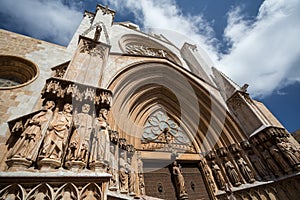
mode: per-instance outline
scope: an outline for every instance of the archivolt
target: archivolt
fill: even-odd
[[[141,139],[143,132],[143,127],[146,121],[151,114],[158,110],[162,110],[179,124],[188,136],[199,153],[211,150],[215,146],[220,147],[230,143],[234,143],[242,139],[240,130],[226,110],[226,108],[215,98],[213,94],[204,87],[205,83],[201,83],[200,79],[183,69],[167,61],[155,62],[133,64],[117,74],[108,87],[114,93],[111,114],[112,128],[117,129],[122,137],[125,137],[129,143],[134,144],[136,148],[139,148]]]

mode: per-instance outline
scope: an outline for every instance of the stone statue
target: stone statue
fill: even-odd
[[[95,129],[92,140],[92,146],[90,158],[90,162],[102,161],[103,162],[108,160],[108,154],[110,150],[109,133],[109,126],[107,122],[107,110],[105,109],[101,109],[99,113],[99,117],[95,119]]]
[[[277,162],[281,168],[284,172],[288,173],[292,170],[288,163],[287,163],[283,157],[283,156],[279,150],[275,145],[272,145],[269,150],[270,152],[270,153]]]
[[[63,108],[62,112],[55,113],[48,127],[47,131],[39,157],[40,159],[47,158],[58,160],[60,161],[65,147],[70,130],[72,121],[72,116],[71,112],[73,107],[68,103],[66,103]]]
[[[215,161],[212,161],[211,164],[211,168],[215,181],[216,182],[219,189],[224,190],[225,188],[225,181],[220,168],[218,165],[218,164],[215,163]]]
[[[230,160],[229,161],[227,157],[225,157],[224,160],[224,165],[228,176],[231,182],[234,186],[238,186],[241,185],[240,178],[234,166]]]
[[[117,190],[117,182],[116,178],[117,174],[116,169],[117,165],[116,167],[115,149],[115,145],[113,144],[111,144],[110,147],[110,154],[109,159],[108,174],[109,172],[112,176],[109,183],[109,190]]]
[[[269,174],[266,168],[258,156],[251,150],[250,152],[249,150],[249,154],[248,156],[250,160],[254,166],[261,177],[266,179],[270,178]]]
[[[271,170],[276,176],[280,176],[281,174],[280,170],[277,165],[272,158],[268,150],[267,149],[263,150],[263,147],[258,147],[260,152],[261,152],[263,158],[266,162],[269,169],[271,169]]]
[[[44,109],[39,112],[30,119],[27,126],[21,135],[19,139],[14,147],[10,157],[19,158],[24,158],[30,161],[35,161],[37,156],[41,141],[43,138],[46,131],[47,126],[53,113],[52,110],[55,106],[55,103],[52,101],[47,101],[44,107]]]
[[[122,149],[120,153],[119,164],[119,184],[120,184],[119,188],[121,193],[127,193],[128,191],[128,178],[129,174],[128,167],[129,169],[128,164],[125,159],[125,153]]]
[[[100,38],[101,34],[102,28],[99,24],[98,26],[97,24],[94,36],[94,40],[98,42]]]
[[[92,131],[93,124],[93,120],[91,116],[89,114],[90,109],[90,105],[85,103],[82,107],[82,112],[78,114],[74,117],[74,123],[75,129],[72,136],[71,137],[69,147],[69,151],[68,160],[75,161],[81,161],[85,163],[87,163],[88,153],[90,142],[90,138]]]
[[[128,157],[127,159],[128,167],[128,184],[129,194],[130,196],[134,196],[136,195],[135,192],[135,171],[132,165],[132,159]]]
[[[145,195],[145,186],[143,173],[142,175],[141,173],[138,175],[139,177],[138,181],[139,179],[139,191],[140,195]]]
[[[252,183],[255,181],[254,176],[252,171],[248,165],[248,164],[243,158],[240,154],[237,154],[237,161],[236,161],[243,176],[247,182]]]
[[[186,193],[184,178],[182,174],[182,171],[180,165],[179,166],[175,160],[173,163],[172,169],[172,173],[175,180],[175,182],[177,186],[177,190],[179,194],[179,197],[187,196],[187,191]]]
[[[297,151],[291,151],[293,150],[291,146],[289,143],[284,141],[283,139],[277,138],[277,146],[282,153],[284,157],[288,160],[290,165],[294,168],[298,170],[299,170],[300,166],[300,161],[297,157]]]

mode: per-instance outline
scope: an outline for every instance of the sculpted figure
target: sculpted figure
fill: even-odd
[[[178,165],[176,161],[173,162],[172,173],[174,177],[176,185],[177,183],[177,187],[179,195],[180,196],[186,196],[187,194],[185,187],[184,176],[183,178],[182,171],[180,165]]]
[[[239,155],[241,154],[237,154],[237,163],[243,176],[247,182],[252,183],[255,181],[254,176],[252,171],[248,165],[248,163],[243,159],[244,158]]]
[[[127,193],[128,191],[128,175],[129,173],[128,168],[128,164],[125,159],[125,153],[122,149],[121,151],[119,161],[119,174],[120,192],[123,193]]]
[[[269,150],[271,155],[273,156],[279,165],[282,169],[284,171],[287,173],[290,171],[291,171],[291,169],[288,163],[284,160],[283,156],[279,150],[280,149],[277,149],[275,145],[272,145]]]
[[[132,166],[132,160],[129,158],[127,158],[128,168],[128,181],[129,195],[134,196],[135,194],[135,171],[133,167]]]
[[[241,185],[240,179],[238,174],[234,166],[230,160],[229,161],[227,157],[224,158],[224,163],[225,163],[224,165],[228,176],[230,180],[234,186],[238,186]]]
[[[212,172],[215,180],[219,189],[224,190],[225,188],[225,181],[220,168],[218,165],[218,164],[215,163],[215,161],[212,161],[211,166]]]
[[[280,170],[277,165],[272,158],[268,150],[266,148],[264,151],[262,147],[259,147],[259,149],[263,157],[267,164],[267,165],[276,176],[280,176],[281,173]]]
[[[69,153],[68,160],[72,160],[81,161],[85,163],[87,162],[88,153],[90,140],[90,136],[92,132],[93,122],[92,117],[88,114],[90,110],[90,105],[85,103],[82,107],[82,112],[78,114],[74,117],[74,123],[75,129],[72,136],[71,137],[69,147]]]
[[[283,139],[278,138],[277,141],[277,146],[284,156],[289,162],[290,165],[295,168],[299,168],[300,162],[296,155],[297,155],[297,151],[293,151],[292,147],[291,146],[288,142],[283,141]]]
[[[144,178],[143,174],[139,174],[138,177],[139,175],[139,191],[140,195],[145,195],[145,187]]]
[[[116,164],[115,151],[115,146],[116,145],[112,144],[111,143],[110,148],[109,165],[108,170],[108,174],[109,172],[112,176],[109,183],[109,190],[117,190],[117,186],[116,183],[117,185],[116,174],[116,166],[117,168]]]
[[[29,121],[27,126],[21,135],[14,148],[10,156],[10,157],[21,158],[25,158],[28,160],[34,161],[36,159],[40,145],[40,143],[44,136],[43,136],[46,131],[47,125],[53,113],[52,110],[55,106],[55,103],[52,101],[47,101],[45,105],[43,110],[42,110],[31,118]]]
[[[251,150],[249,153],[249,158],[256,169],[261,177],[268,179],[269,178],[269,174],[266,168],[258,156]]]
[[[70,130],[72,121],[72,107],[73,106],[68,103],[66,103],[63,108],[63,111],[54,114],[53,118],[50,123],[44,140],[40,155],[39,157],[42,158],[49,158],[57,160],[60,160],[62,156],[63,150],[65,147]]]
[[[101,109],[99,113],[99,117],[95,119],[95,132],[92,139],[92,147],[90,159],[91,162],[108,160],[108,154],[110,149],[109,134],[109,126],[107,122],[107,110],[105,109]]]

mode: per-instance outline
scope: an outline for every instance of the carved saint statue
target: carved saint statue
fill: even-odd
[[[39,156],[41,159],[44,158],[48,158],[57,160],[61,160],[62,156],[67,140],[70,131],[72,120],[72,116],[71,112],[73,107],[68,103],[66,103],[63,108],[63,111],[54,114],[53,118],[50,123],[48,127],[41,151]]]
[[[117,174],[116,169],[117,171],[116,166],[117,168],[116,164],[115,151],[115,146],[114,144],[110,144],[110,152],[109,159],[108,174],[109,172],[112,176],[109,183],[109,190],[117,190],[117,182],[116,178]]]
[[[98,26],[97,24],[94,36],[94,40],[97,41],[99,41],[101,34],[102,28],[99,24]]]
[[[218,165],[218,164],[215,163],[215,161],[212,161],[211,166],[212,171],[215,181],[216,182],[219,189],[224,190],[225,188],[225,181],[220,168]]]
[[[252,183],[255,181],[254,176],[252,171],[248,165],[248,164],[243,158],[240,154],[237,154],[237,161],[236,161],[243,176],[247,182]]]
[[[129,169],[128,164],[125,159],[125,153],[122,149],[120,153],[119,164],[119,176],[120,192],[123,193],[127,193],[128,191],[128,173],[129,175],[128,167]]]
[[[183,177],[181,168],[180,164],[179,166],[175,160],[173,163],[172,169],[172,173],[174,177],[176,185],[177,185],[177,189],[180,197],[188,195],[187,194],[185,187],[184,177]]]
[[[139,177],[138,181],[139,179],[139,191],[140,195],[145,195],[145,186],[143,173],[142,175],[141,173],[138,175]]]
[[[285,160],[283,157],[283,156],[279,150],[275,145],[272,145],[269,150],[271,155],[273,156],[279,165],[282,169],[284,171],[287,173],[291,171],[291,167],[289,165]]]
[[[254,154],[253,150],[249,151],[249,158],[254,166],[261,177],[266,179],[270,178],[269,174],[266,168],[258,156],[259,155]]]
[[[298,169],[299,169],[300,165],[300,161],[298,157],[297,159],[297,153],[298,153],[295,149],[293,152],[293,149],[290,144],[291,143],[286,142],[282,139],[278,138],[277,141],[277,146],[280,150],[284,156],[289,162],[289,163],[293,168]]]
[[[224,165],[228,176],[231,182],[234,186],[238,186],[241,185],[240,178],[234,166],[230,160],[226,157],[224,159]]]
[[[271,169],[271,170],[276,176],[280,176],[281,174],[280,170],[276,163],[275,163],[268,150],[266,148],[264,151],[263,147],[259,146],[258,147],[259,151],[261,152],[262,156],[266,162],[269,169]]]
[[[81,162],[87,163],[88,153],[90,141],[90,137],[92,132],[93,122],[92,116],[89,115],[90,108],[90,104],[84,104],[82,107],[82,112],[78,114],[74,117],[74,123],[75,129],[72,136],[71,137],[69,147],[69,151],[68,160],[83,161]]]
[[[110,149],[109,134],[109,126],[107,122],[107,110],[105,109],[101,109],[99,113],[99,117],[95,119],[95,131],[92,140],[92,147],[90,159],[91,162],[102,161],[107,161],[108,159],[108,154]]]
[[[52,114],[52,110],[55,106],[55,103],[52,101],[47,101],[44,107],[44,109],[39,112],[30,119],[27,126],[14,147],[10,157],[19,158],[25,158],[28,160],[33,161],[36,159],[40,145],[41,141],[42,140],[44,136],[43,136],[46,131],[47,125],[53,113]]]
[[[132,159],[128,157],[127,159],[128,167],[128,183],[129,195],[134,196],[135,196],[135,171],[132,165]]]

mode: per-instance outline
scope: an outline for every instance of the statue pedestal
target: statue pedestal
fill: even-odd
[[[110,186],[108,189],[111,191],[117,191],[118,187],[117,189],[117,186]]]
[[[130,191],[129,196],[136,196],[136,193],[135,192],[131,192]]]
[[[90,165],[91,170],[98,172],[107,172],[107,164],[103,161],[95,161],[97,162],[92,162]]]
[[[17,171],[27,169],[31,166],[32,162],[33,161],[26,160],[28,159],[22,158],[13,157],[9,159],[6,162],[7,166],[8,164],[9,170],[10,171]]]
[[[39,167],[41,171],[49,171],[47,170],[53,171],[53,169],[56,169],[60,167],[61,165],[61,161],[56,160],[48,158],[43,158],[42,160],[38,161],[38,167]]]
[[[77,172],[85,168],[86,167],[86,163],[85,163],[81,161],[70,161],[66,162],[66,164],[67,168],[74,172]]]

